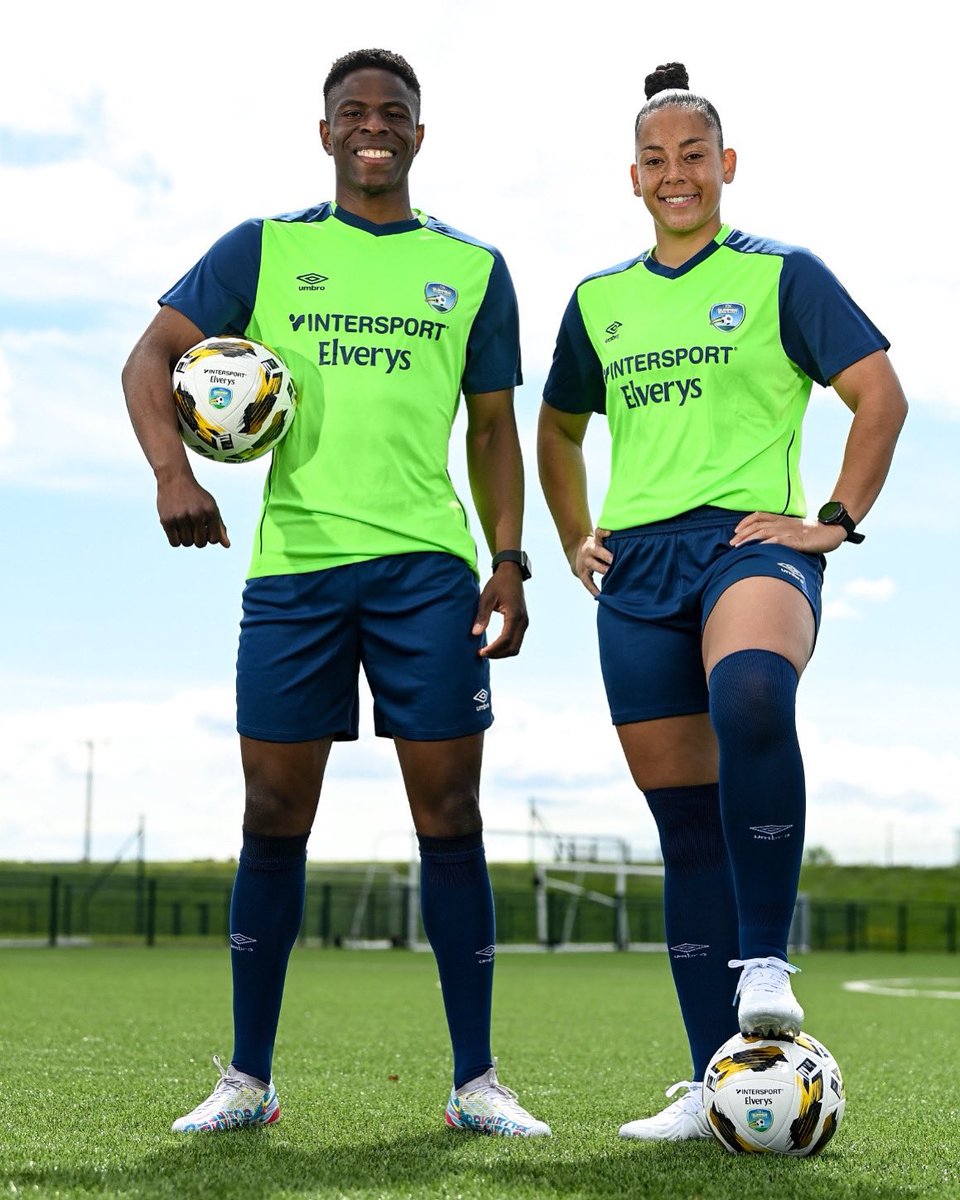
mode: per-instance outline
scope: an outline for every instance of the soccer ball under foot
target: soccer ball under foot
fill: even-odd
[[[842,1119],[845,1106],[844,1087],[839,1067],[828,1049],[802,1030],[792,1041],[737,1034],[724,1043],[714,1055],[705,1073],[703,1099],[709,1126],[716,1137],[731,1153],[770,1153],[793,1156],[808,1156],[818,1153],[834,1135]]]

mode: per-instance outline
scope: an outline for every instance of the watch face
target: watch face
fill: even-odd
[[[818,514],[818,519],[821,523],[832,524],[839,522],[845,512],[843,505],[838,501],[830,501],[823,505]]]

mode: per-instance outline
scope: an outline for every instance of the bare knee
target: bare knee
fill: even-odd
[[[467,786],[447,790],[436,794],[424,793],[410,796],[410,808],[416,831],[421,834],[433,837],[457,837],[480,831],[482,827],[478,793],[475,787]]]

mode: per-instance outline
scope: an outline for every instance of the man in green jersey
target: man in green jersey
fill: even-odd
[[[498,1080],[489,1042],[495,927],[478,800],[483,732],[491,724],[489,659],[518,654],[528,622],[522,588],[530,567],[521,546],[523,471],[513,409],[513,389],[520,381],[517,300],[500,253],[411,208],[407,176],[422,143],[419,82],[406,60],[386,50],[362,50],[336,60],[324,85],[323,149],[334,159],[336,201],[276,218],[248,221],[227,233],[168,293],[125,367],[124,386],[132,422],[157,479],[159,518],[172,546],[230,545],[216,501],[194,478],[176,428],[169,371],[183,351],[208,335],[236,333],[262,341],[286,361],[298,386],[298,417],[273,455],[246,588],[237,671],[238,719],[246,792],[242,847],[231,907],[234,1053],[210,1097],[172,1126],[177,1132],[273,1123],[280,1113],[271,1065],[287,962],[303,913],[306,851],[332,741],[357,738],[357,677],[362,666],[374,695],[375,732],[394,739],[420,848],[422,921],[436,955],[454,1056],[454,1082],[445,1116],[450,1127],[531,1137],[550,1134]],[[493,559],[491,576],[479,591],[476,550],[447,471],[449,437],[462,391],[467,409],[467,454],[474,500]],[[487,646],[485,632],[494,611],[504,618],[500,635]]]

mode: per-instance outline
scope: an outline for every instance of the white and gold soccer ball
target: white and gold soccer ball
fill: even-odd
[[[200,455],[217,461],[234,463],[251,461],[273,449],[288,432],[296,411],[296,393],[289,370],[277,354],[262,344],[246,338],[226,336],[208,338],[187,350],[175,366],[172,379],[179,428],[185,444]]]
[[[731,1153],[770,1153],[793,1156],[808,1156],[818,1153],[834,1135],[843,1117],[845,1105],[844,1087],[839,1067],[830,1052],[809,1034],[801,1031],[793,1042],[736,1034],[716,1051],[705,1073],[703,1098],[706,1114],[713,1134]]]

